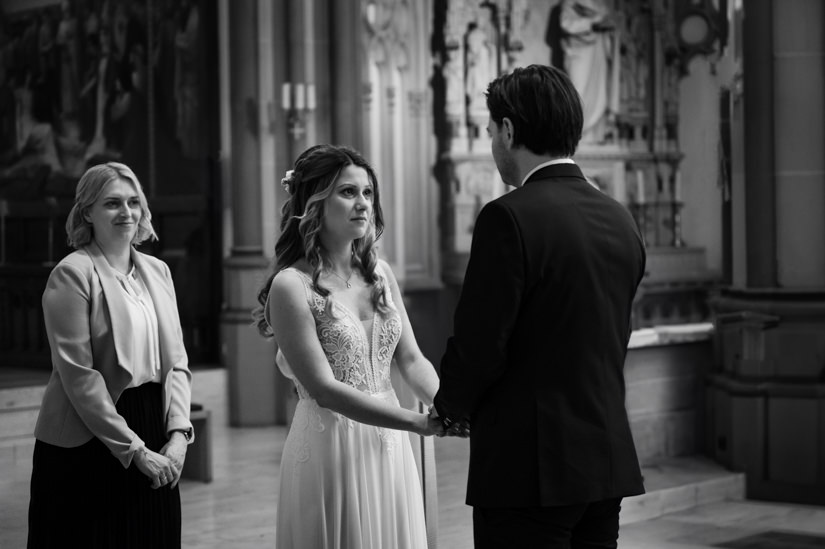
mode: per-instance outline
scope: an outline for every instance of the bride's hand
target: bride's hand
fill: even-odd
[[[421,414],[421,427],[418,431],[418,434],[422,436],[442,436],[445,434],[445,430],[440,419],[430,414]]]

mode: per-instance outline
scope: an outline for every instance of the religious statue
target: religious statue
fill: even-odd
[[[496,76],[495,72],[493,47],[490,43],[488,35],[477,22],[470,25],[470,29],[466,36],[466,92],[469,104],[468,108],[470,117],[473,118],[478,116],[485,117],[487,113],[485,94],[487,86],[492,79]]]
[[[604,141],[610,122],[609,118],[611,107],[615,102],[611,94],[618,93],[613,88],[613,72],[614,68],[612,34],[614,23],[608,0],[561,0],[559,19],[561,34],[561,44],[564,51],[564,68],[582,98],[584,117],[582,143],[599,143]]]

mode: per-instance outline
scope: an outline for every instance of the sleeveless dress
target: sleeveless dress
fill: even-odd
[[[407,432],[363,424],[318,405],[296,379],[280,350],[276,360],[281,371],[295,383],[299,398],[283,452],[277,513],[276,544],[277,549],[425,549],[427,544],[421,483]],[[362,321],[344,306],[334,302],[332,317],[325,310],[325,298],[313,290],[310,276],[296,269],[288,268],[302,277],[309,306],[315,319],[317,335],[336,379],[381,400],[400,406],[390,381],[390,364],[402,330],[401,319],[394,306],[387,314],[375,311],[371,320]]]

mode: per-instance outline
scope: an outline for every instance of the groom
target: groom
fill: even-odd
[[[469,263],[454,320],[454,330],[441,363],[441,384],[435,399],[435,411],[453,433],[470,423],[470,463],[466,504],[473,506],[475,548],[617,548],[621,497],[645,492],[625,408],[624,362],[630,331],[631,305],[645,269],[645,248],[635,224],[625,207],[590,185],[572,159],[583,125],[580,97],[566,75],[553,67],[531,65],[495,79],[486,90],[492,155],[503,181],[516,189],[485,206],[476,220]]]

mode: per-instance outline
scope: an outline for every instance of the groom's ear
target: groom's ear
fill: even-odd
[[[507,117],[503,117],[501,125],[501,131],[504,144],[506,145],[508,149],[513,147],[515,136],[515,129],[512,120]]]

